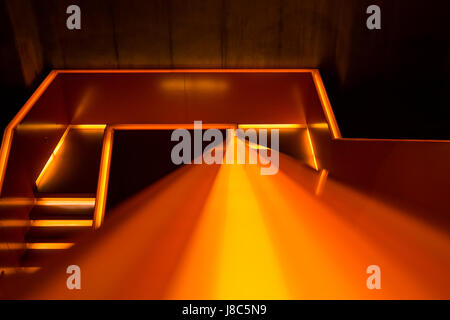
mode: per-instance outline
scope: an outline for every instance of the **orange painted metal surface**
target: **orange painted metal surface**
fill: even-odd
[[[450,143],[446,141],[351,139],[342,137],[319,72],[319,70],[103,70],[57,71],[43,87],[42,91],[56,78],[51,95],[62,89],[67,98],[63,114],[56,125],[39,121],[55,106],[41,100],[30,113],[31,108],[42,92],[32,99],[6,132],[0,157],[0,168],[4,174],[15,127],[25,137],[16,141],[25,145],[35,130],[56,130],[52,142],[42,149],[42,159],[53,153],[61,131],[68,127],[105,130],[97,188],[96,198],[62,197],[18,197],[17,185],[7,184],[9,198],[0,199],[0,205],[88,206],[95,208],[92,220],[41,221],[17,219],[5,220],[5,227],[20,226],[54,227],[75,224],[103,229],[85,236],[73,249],[70,242],[50,243],[0,242],[0,249],[35,250],[67,249],[58,262],[41,270],[38,280],[30,273],[22,285],[12,284],[6,298],[64,299],[450,299],[450,237],[450,221],[447,198],[450,191]],[[114,130],[172,130],[178,128],[193,129],[193,120],[203,120],[203,129],[275,129],[299,131],[298,147],[303,157],[296,158],[280,153],[279,173],[273,176],[261,176],[259,165],[237,164],[183,166],[145,188],[110,211],[106,211]],[[83,267],[83,291],[65,290],[66,273],[55,272],[70,262]],[[382,290],[369,290],[366,286],[367,266],[377,264],[382,269]],[[269,148],[250,144],[251,153]],[[136,145],[135,154],[153,152]],[[24,154],[23,146],[14,155],[15,159]],[[45,168],[40,159],[34,167]],[[37,168],[29,176],[38,176]],[[144,170],[159,170],[150,166]],[[27,180],[25,173],[20,181]]]

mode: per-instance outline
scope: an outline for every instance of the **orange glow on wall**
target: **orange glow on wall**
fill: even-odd
[[[228,89],[228,83],[222,80],[203,79],[199,79],[193,80],[187,83],[186,83],[185,79],[166,79],[161,82],[161,88],[168,91],[183,91],[186,89],[186,85],[188,85],[190,89],[204,93],[216,93],[224,91]]]
[[[380,169],[375,184],[364,176],[363,187],[371,187],[394,171],[383,171],[394,162],[412,158],[398,156],[419,151],[436,151],[427,145],[422,149],[408,146],[409,153],[402,153],[384,139],[373,145],[352,149],[354,145],[371,139],[342,139],[318,70],[118,70],[60,71],[56,73],[176,73],[311,72],[317,90],[304,96],[312,96],[317,109],[309,113],[316,123],[303,124],[303,119],[282,118],[267,124],[244,120],[248,123],[202,123],[202,129],[266,129],[297,130],[286,136],[303,148],[299,153],[280,154],[279,172],[272,176],[261,175],[259,165],[235,164],[182,166],[113,208],[104,224],[111,160],[115,130],[155,130],[194,129],[194,123],[169,123],[153,124],[108,122],[101,124],[81,118],[80,124],[69,124],[38,178],[39,183],[60,148],[69,129],[104,130],[102,150],[95,198],[71,197],[15,198],[0,198],[0,206],[22,206],[31,205],[88,208],[72,212],[84,216],[93,213],[92,220],[54,219],[0,219],[0,228],[31,227],[52,229],[70,227],[103,228],[105,232],[89,232],[78,250],[70,251],[58,261],[64,267],[75,262],[83,267],[83,290],[68,291],[64,285],[68,275],[45,269],[22,288],[19,297],[39,299],[322,299],[392,299],[405,298],[424,299],[449,297],[450,278],[448,272],[450,264],[448,230],[430,223],[427,216],[418,217],[409,207],[392,206],[382,197],[351,184],[344,178],[352,174],[357,162],[339,162],[339,156],[348,150],[351,156],[373,149],[377,152],[394,150]],[[53,243],[40,239],[38,243],[14,241],[0,243],[0,250],[68,250],[74,244],[68,241]],[[366,290],[367,264],[378,263],[383,269],[382,291]],[[3,178],[14,130],[6,130],[0,157],[0,172]],[[19,123],[10,128],[29,130],[52,129],[53,124]],[[16,267],[0,267],[5,274],[32,273],[39,269]],[[270,148],[246,141],[251,151]],[[185,81],[170,84],[166,90],[180,90]],[[227,121],[227,116],[221,115],[211,121]],[[56,208],[38,208],[46,213]],[[446,182],[441,182],[442,190],[448,189]],[[229,143],[227,151],[236,146]],[[331,143],[326,130],[331,132]],[[441,192],[435,187],[432,192]]]
[[[50,157],[43,168],[35,182],[36,186],[39,186],[41,181],[44,176],[46,172],[49,168],[55,157],[58,152],[63,144],[66,137],[70,129],[71,128],[67,128],[63,134],[61,138],[55,148]]]

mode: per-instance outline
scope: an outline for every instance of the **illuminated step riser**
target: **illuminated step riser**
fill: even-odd
[[[67,249],[73,246],[73,243],[0,243],[0,251],[7,250],[62,250]]]
[[[26,227],[92,227],[93,221],[91,220],[0,220],[0,228],[5,227],[3,228]]]

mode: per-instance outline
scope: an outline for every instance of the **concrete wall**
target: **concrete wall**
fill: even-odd
[[[403,0],[203,0],[6,0],[1,13],[6,27],[0,31],[9,39],[1,46],[8,49],[7,58],[15,60],[9,66],[1,66],[14,76],[1,79],[1,87],[10,86],[18,77],[21,87],[31,91],[47,72],[54,68],[296,68],[309,67],[320,68],[343,135],[349,137],[377,137],[450,138],[450,127],[446,124],[450,114],[445,94],[449,91],[449,48],[448,25],[450,5],[448,0],[413,1]],[[82,12],[82,28],[79,32],[66,30],[66,7],[71,4],[80,5]],[[370,31],[366,28],[366,7],[371,4],[378,4],[382,9],[382,30]],[[15,111],[19,108],[24,98],[23,94],[12,98],[8,108]]]

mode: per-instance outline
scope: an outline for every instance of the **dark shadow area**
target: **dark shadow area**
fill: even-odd
[[[182,166],[174,164],[171,158],[171,152],[173,147],[180,142],[171,140],[172,130],[152,130],[126,131],[116,130],[114,136],[114,143],[111,161],[110,176],[108,191],[107,210],[112,209],[120,203],[143,190]],[[191,159],[194,159],[194,137],[193,130],[189,130],[191,138]],[[202,150],[212,142],[202,142]],[[221,130],[222,134],[225,140],[225,131]]]

